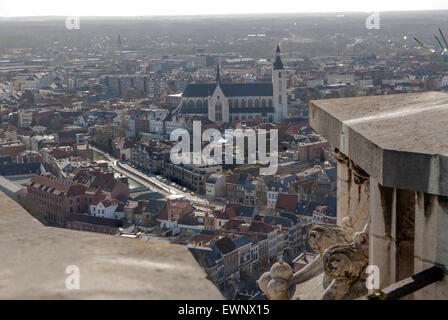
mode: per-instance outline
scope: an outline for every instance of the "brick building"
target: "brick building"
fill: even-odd
[[[27,200],[34,205],[34,207],[44,213],[45,218],[49,221],[63,226],[69,214],[78,213],[88,213],[88,206],[92,200],[102,189],[89,188],[85,185],[58,178],[52,175],[34,176],[27,184]]]

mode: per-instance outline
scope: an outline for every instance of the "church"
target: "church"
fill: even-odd
[[[175,113],[179,113],[202,116],[207,116],[209,120],[219,124],[230,123],[235,120],[254,119],[259,119],[261,123],[278,122],[287,117],[287,83],[286,74],[280,56],[280,49],[277,45],[275,62],[273,63],[272,78],[272,82],[238,83],[222,83],[220,79],[219,64],[217,68],[216,82],[212,83],[200,83],[188,84],[184,91],[178,108],[176,108]]]

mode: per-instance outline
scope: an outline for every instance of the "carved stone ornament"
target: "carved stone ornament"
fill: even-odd
[[[354,162],[350,160],[350,166],[352,170],[353,174],[353,180],[355,183],[356,184],[362,184],[369,179],[370,175],[366,172],[360,167],[353,163]]]
[[[368,263],[368,234],[364,232],[356,232],[351,242],[347,241],[343,228],[331,225],[316,225],[310,230],[309,239],[310,246],[319,254],[307,265],[297,273],[293,274],[291,267],[286,263],[282,261],[277,262],[272,266],[270,271],[263,274],[257,282],[260,288],[270,300],[283,300],[291,299],[295,292],[296,285],[307,281],[316,276],[321,272],[325,272],[325,276],[324,281],[330,284],[322,284],[326,289],[324,294],[320,299],[352,299],[364,294],[368,291],[365,286],[365,275],[364,271]]]
[[[335,148],[334,153],[335,158],[339,165],[340,164],[345,166],[349,166],[350,160],[346,155],[339,151],[339,149]]]
[[[303,268],[294,274],[291,268],[287,263],[280,261],[273,265],[270,271],[263,274],[257,282],[260,288],[269,299],[291,299],[295,292],[297,284],[303,283],[325,272],[323,286],[324,292],[320,299],[353,299],[367,293],[365,282],[365,269],[368,264],[368,233],[367,235],[369,216],[369,186],[368,182],[369,176],[365,171],[356,165],[346,156],[335,148],[335,157],[339,164],[347,166],[349,174],[353,173],[353,181],[358,184],[360,189],[367,193],[356,208],[352,208],[353,212],[349,212],[346,216],[342,218],[340,226],[328,224],[317,224],[309,231],[308,240],[310,247],[319,254]]]
[[[365,269],[368,264],[368,234],[364,232],[356,232],[353,241],[349,244],[345,244],[335,245],[328,248],[323,255],[323,266],[326,274],[331,282],[322,299],[352,299],[367,293],[367,289],[365,285]]]

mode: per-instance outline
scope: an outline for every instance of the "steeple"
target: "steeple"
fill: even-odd
[[[280,48],[278,43],[276,51],[276,57],[275,61],[273,65],[273,68],[274,70],[283,69],[283,64],[280,57]]]
[[[217,65],[216,83],[220,83],[220,75],[219,62]]]

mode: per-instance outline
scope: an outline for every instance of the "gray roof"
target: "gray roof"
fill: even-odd
[[[275,225],[281,224],[283,227],[289,227],[293,225],[294,224],[290,219],[285,217],[273,216],[268,215],[264,217],[264,222],[270,224],[271,224],[273,221]]]
[[[271,82],[258,83],[221,83],[219,84],[223,92],[226,97],[257,96],[273,96],[273,87]],[[196,83],[187,85],[181,97],[207,97],[212,95],[216,87],[217,83]]]
[[[213,173],[215,174],[211,174],[208,178],[206,182],[209,183],[216,183],[216,182],[222,175],[223,174]]]
[[[255,207],[251,206],[243,206],[243,204],[240,208],[240,209],[237,214],[237,216],[242,217],[252,218],[255,212]]]
[[[241,236],[233,240],[234,244],[235,242],[236,247],[238,247],[239,248],[248,244],[252,242],[246,238],[248,237],[244,236]]]

